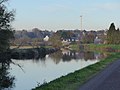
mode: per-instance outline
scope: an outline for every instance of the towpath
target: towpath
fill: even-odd
[[[94,77],[88,81],[88,82],[81,86],[78,90],[120,90],[120,59],[118,60],[106,67],[103,71],[99,73]]]

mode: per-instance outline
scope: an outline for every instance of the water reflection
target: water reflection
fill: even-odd
[[[63,50],[65,51],[60,51],[50,54],[49,57],[53,59],[53,60],[57,65],[60,61],[67,62],[68,62],[72,60],[77,60],[75,61],[80,60],[86,60],[84,61],[91,60],[102,59],[108,56],[106,55],[108,54],[102,53],[98,53],[87,51],[75,51]]]
[[[108,56],[107,55],[106,53],[98,53],[90,51],[78,51],[70,50],[72,51],[68,50],[62,50],[64,51],[59,50],[59,51],[52,53],[48,55],[44,55],[43,57],[43,55],[39,55],[39,59],[37,56],[37,58],[33,58],[33,57],[30,59],[24,58],[26,59],[16,58],[14,59],[19,60],[34,60],[32,61],[38,63],[40,61],[45,62],[46,58],[47,57],[51,58],[56,64],[59,64],[61,62],[59,61],[68,62],[72,60],[77,60],[75,61],[80,60],[86,60],[84,61],[91,60],[102,59]]]
[[[1,66],[1,72],[4,72],[8,73],[3,75],[3,77],[1,73],[0,72],[0,79],[4,77],[8,77],[6,78],[12,83],[8,84],[10,85],[5,87],[4,88],[8,87],[8,88],[14,87],[10,90],[14,89],[15,90],[30,90],[30,89],[35,87],[38,83],[42,84],[46,81],[47,82],[49,82],[55,79],[65,75],[67,74],[83,68],[89,65],[93,64],[97,62],[102,58],[104,58],[108,55],[102,53],[98,53],[87,51],[75,51],[63,50],[65,51],[60,51],[46,55],[45,56],[41,58],[42,57],[35,59],[37,58],[25,59],[19,59],[21,58],[12,59],[12,63],[13,62],[16,64],[10,63],[7,68],[2,66],[2,67]],[[15,66],[19,64],[20,65],[21,65],[23,70],[21,70],[21,68],[17,66]],[[14,77],[9,74],[14,75],[16,79],[15,81],[14,78]],[[11,68],[9,71],[9,66]],[[14,85],[14,81],[15,83],[15,88]],[[6,69],[2,69],[3,68],[5,68]],[[2,87],[0,87],[0,88],[2,88],[4,87]],[[2,86],[1,82],[0,83]],[[24,69],[24,73],[23,71]],[[10,74],[9,73],[10,71]]]
[[[9,90],[14,87],[15,84],[14,83],[15,77],[10,75],[11,74],[7,71],[10,69],[10,65],[7,63],[0,62],[0,90],[3,90],[7,88]]]

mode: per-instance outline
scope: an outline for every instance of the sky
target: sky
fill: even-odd
[[[120,27],[120,0],[9,0],[7,7],[16,11],[15,16],[15,20],[12,24],[13,26],[16,30],[20,30],[25,29],[30,30],[34,28],[38,28],[42,30],[50,30],[55,31],[57,30],[68,29],[72,30],[77,29],[81,29],[81,20],[80,16],[82,15],[82,29],[89,30],[95,30],[108,29],[111,23],[115,23],[116,27],[116,28]]]

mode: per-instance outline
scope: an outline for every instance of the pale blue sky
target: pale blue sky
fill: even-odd
[[[83,15],[83,29],[92,30],[90,29],[96,30],[105,29],[109,27],[110,23],[114,22],[116,26],[116,27],[120,27],[120,0],[10,0],[9,3],[9,8],[12,8],[16,10],[16,19],[13,24],[13,27],[16,29],[29,29],[29,30],[36,27],[43,30],[46,29],[52,30],[67,29],[80,29],[80,15]]]

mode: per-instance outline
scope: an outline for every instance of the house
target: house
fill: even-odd
[[[100,38],[96,37],[94,40],[94,44],[102,44],[102,40]]]
[[[65,45],[69,45],[70,43],[70,42],[66,40],[62,40],[63,47]]]
[[[49,37],[47,36],[42,40],[47,41],[49,40]]]

